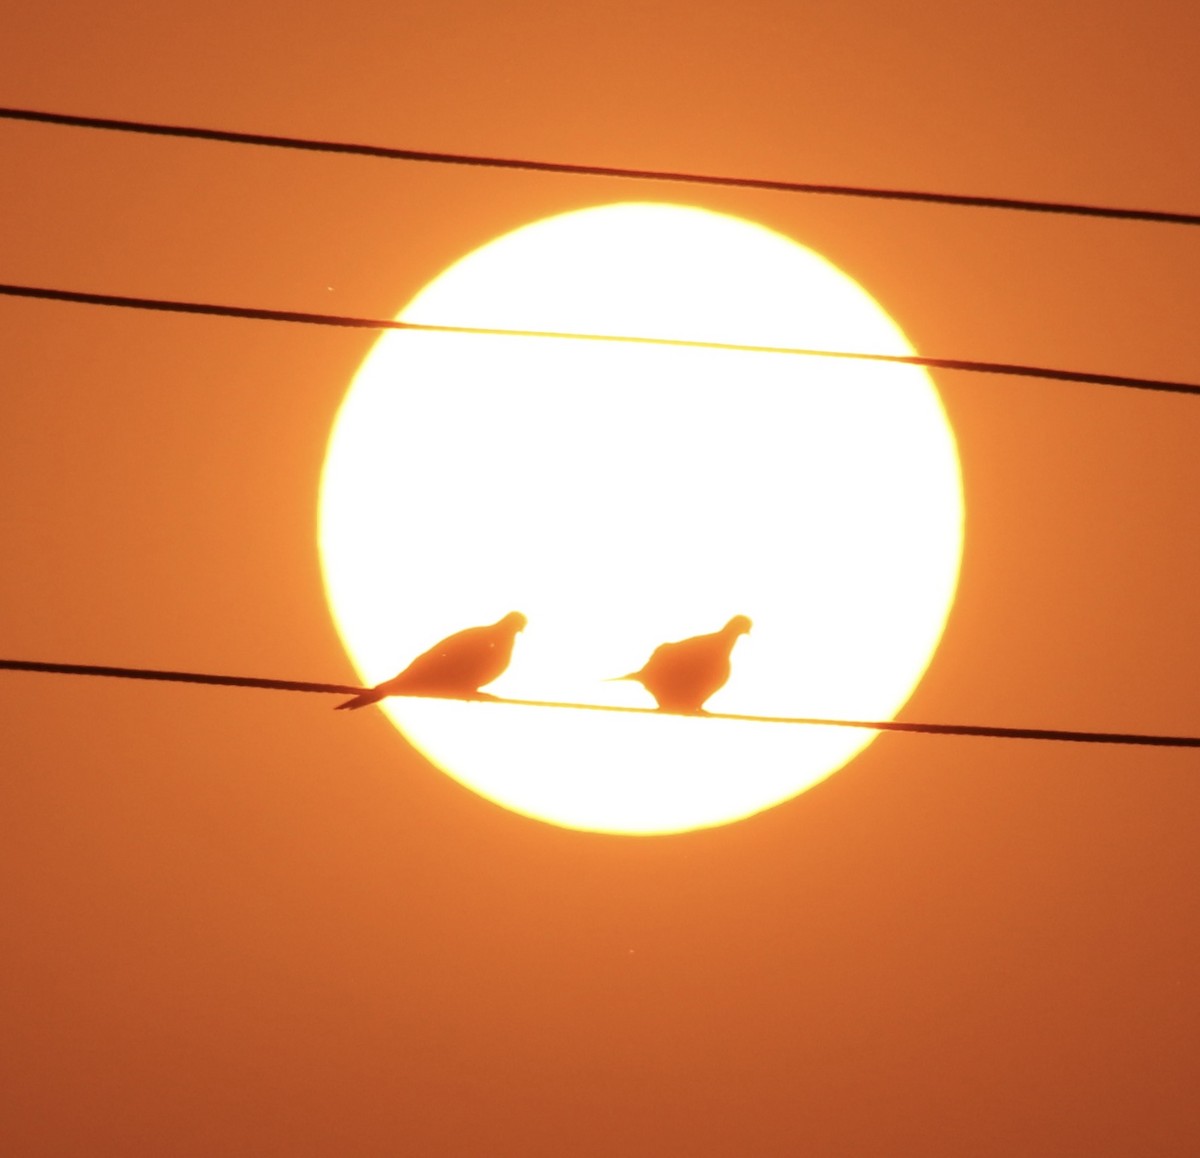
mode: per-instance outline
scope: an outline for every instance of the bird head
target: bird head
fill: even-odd
[[[743,615],[736,615],[725,625],[724,632],[736,635],[747,634],[750,632],[752,624],[750,619]]]
[[[515,633],[522,631],[527,625],[527,618],[523,613],[513,611],[509,613],[500,621],[500,625]]]

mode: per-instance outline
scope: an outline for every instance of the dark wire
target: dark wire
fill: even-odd
[[[55,663],[0,659],[0,670],[158,681],[254,688],[285,691],[353,695],[365,690],[358,686],[186,672],[122,667]]]
[[[808,717],[761,716],[725,713],[708,713],[686,718],[776,724],[853,728],[878,731],[1045,741],[1186,748],[1200,748],[1200,737],[973,725],[919,723],[906,721],[862,721]],[[150,680],[313,693],[352,695],[367,689],[346,685],[132,668],[0,659],[0,669],[28,672]],[[667,714],[658,709],[484,696],[476,697],[421,697],[539,708],[627,713],[660,716]]]
[[[841,359],[916,366],[926,368],[1036,378],[1187,395],[1200,395],[1200,384],[1013,364],[956,359],[768,346],[695,340],[559,331],[522,330],[420,323],[329,314],[200,303],[7,284],[0,284],[0,295],[99,306],[349,328],[499,336],[620,343]]]
[[[102,130],[265,147],[362,156],[391,160],[620,179],[911,202],[1195,226],[1200,224],[1200,214],[1121,208],[1086,204],[776,180],[703,174],[691,172],[591,165],[406,149],[277,135],[242,132],[13,108],[0,108],[0,118],[95,130]]]

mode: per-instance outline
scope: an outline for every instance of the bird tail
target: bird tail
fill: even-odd
[[[334,710],[355,710],[369,705],[378,701],[381,697],[371,690],[359,694],[352,698],[337,705]]]

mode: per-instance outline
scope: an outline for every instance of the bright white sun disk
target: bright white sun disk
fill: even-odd
[[[331,437],[321,491],[320,540],[329,597],[339,630],[366,683],[387,679],[440,637],[518,609],[530,617],[507,673],[488,690],[511,697],[654,706],[639,685],[603,682],[639,666],[660,642],[716,630],[733,614],[749,615],[755,627],[733,650],[733,677],[708,704],[711,711],[865,719],[890,718],[910,695],[936,649],[955,591],[962,544],[962,494],[954,439],[933,384],[921,368],[770,354],[487,335],[391,332],[380,338],[354,380]],[[598,333],[898,354],[913,353],[901,330],[861,287],[813,251],[748,221],[693,208],[658,204],[617,204],[565,214],[518,229],[469,254],[429,284],[399,316],[404,321],[490,328]],[[404,734],[438,766],[494,801],[557,824],[616,832],[665,832],[730,821],[787,799],[833,772],[873,739],[871,732],[394,698],[384,708]]]

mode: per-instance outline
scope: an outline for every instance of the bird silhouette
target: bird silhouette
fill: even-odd
[[[660,645],[641,669],[615,679],[640,681],[656,700],[660,710],[679,713],[704,714],[703,704],[728,681],[731,670],[730,653],[739,636],[750,631],[751,621],[742,614],[732,618],[720,631]]]
[[[338,710],[361,708],[393,694],[454,698],[487,699],[496,698],[478,690],[499,677],[507,668],[510,662],[516,634],[526,626],[527,618],[519,612],[511,612],[494,624],[468,628],[449,636],[416,658],[398,675],[336,706]]]

